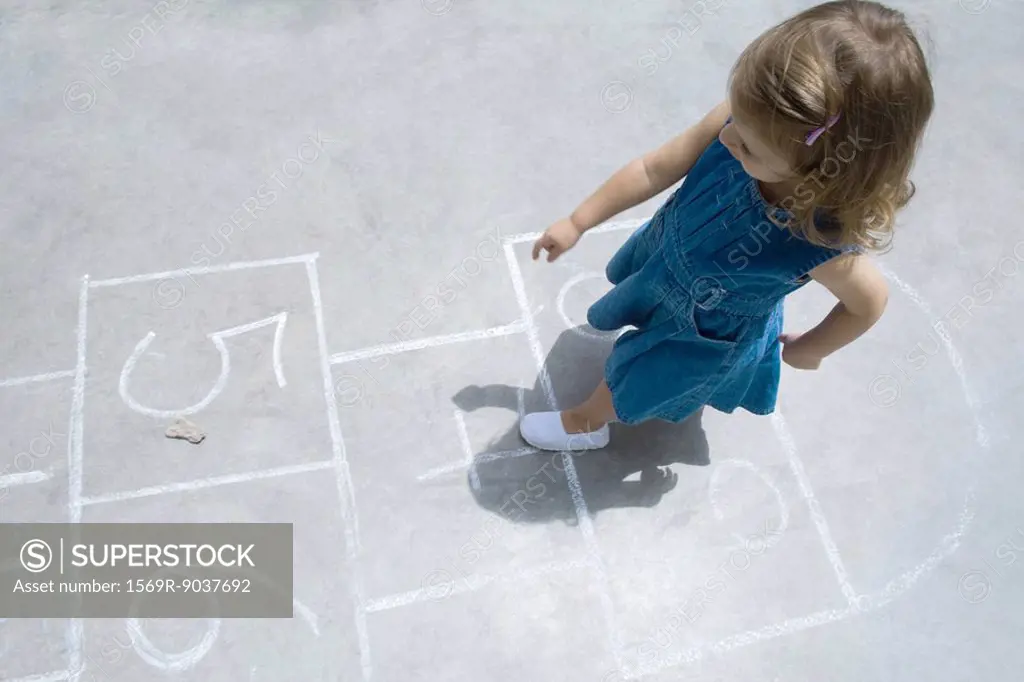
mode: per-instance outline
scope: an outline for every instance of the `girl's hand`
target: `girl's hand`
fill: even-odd
[[[779,336],[779,341],[783,344],[782,353],[782,360],[787,364],[797,369],[808,370],[814,370],[818,369],[823,358],[819,354],[809,351],[798,342],[802,334],[783,334]]]
[[[575,245],[582,235],[582,231],[574,224],[570,218],[563,218],[550,226],[534,244],[532,258],[537,261],[542,249],[548,252],[547,262],[552,262]]]

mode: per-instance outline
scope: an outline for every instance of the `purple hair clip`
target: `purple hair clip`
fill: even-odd
[[[827,130],[831,128],[840,118],[840,114],[838,113],[828,119],[825,125],[816,129],[809,134],[804,142],[808,146],[813,145],[816,140]]]

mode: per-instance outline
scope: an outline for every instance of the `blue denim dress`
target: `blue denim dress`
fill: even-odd
[[[619,421],[630,425],[654,418],[679,423],[706,404],[729,414],[739,406],[755,414],[769,414],[775,409],[781,370],[781,348],[777,338],[782,331],[784,297],[809,282],[808,271],[850,249],[816,246],[768,220],[769,210],[782,219],[787,212],[767,205],[756,182],[717,138],[699,159],[681,185],[645,225],[632,234],[607,265],[606,276],[615,287],[590,307],[587,318],[592,328],[608,331],[634,326],[618,338],[605,367],[605,376]]]

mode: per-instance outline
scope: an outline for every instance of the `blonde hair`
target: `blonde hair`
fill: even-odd
[[[815,174],[806,202],[789,197],[780,203],[793,217],[784,225],[814,244],[882,249],[890,243],[897,211],[907,204],[916,189],[908,177],[935,100],[923,50],[902,13],[874,2],[842,0],[815,6],[766,31],[745,49],[730,73],[730,99],[734,110],[806,180]],[[810,145],[805,144],[809,135],[838,114],[838,120]],[[814,219],[816,213],[829,217],[825,224]],[[834,164],[836,173],[825,173],[825,165]]]

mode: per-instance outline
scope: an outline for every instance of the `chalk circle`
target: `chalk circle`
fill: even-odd
[[[991,0],[959,0],[960,7],[966,12],[972,14],[980,14],[987,8]]]
[[[435,16],[440,16],[450,11],[454,3],[454,0],[421,0],[421,5],[426,12]]]
[[[175,653],[169,653],[158,648],[145,633],[137,616],[145,592],[138,592],[132,600],[129,609],[130,616],[125,620],[126,630],[134,649],[141,659],[151,666],[163,670],[182,672],[193,667],[206,656],[219,636],[222,621],[216,616],[219,612],[219,603],[214,592],[204,593],[209,601],[212,601],[214,616],[206,618],[207,628],[199,643],[190,649]],[[146,579],[147,581],[174,576],[176,585],[182,581],[194,578],[194,576],[172,570],[167,567],[162,567]]]
[[[595,279],[607,281],[605,275],[601,273],[584,271],[575,275],[566,282],[559,291],[556,302],[558,312],[566,326],[571,331],[587,338],[603,341],[616,337],[620,333],[618,330],[610,332],[588,331],[592,327],[579,325],[572,321],[565,309],[565,300],[568,293],[573,287],[585,281]]]
[[[221,621],[217,619],[211,619],[208,628],[199,644],[192,648],[178,653],[168,653],[157,648],[142,630],[142,626],[136,618],[128,618],[126,622],[126,628],[133,647],[138,655],[151,666],[159,669],[179,672],[190,669],[206,656],[219,635]]]
[[[712,473],[708,485],[708,496],[711,508],[716,519],[722,521],[724,516],[716,500],[720,486],[719,480],[725,468],[737,468],[749,471],[758,477],[772,492],[778,504],[780,512],[780,524],[778,530],[779,535],[788,528],[789,518],[789,508],[782,493],[773,480],[758,467],[748,460],[732,459],[727,459],[718,464]],[[769,546],[777,543],[777,539],[768,540]],[[734,534],[734,538],[738,539],[742,545],[743,539]]]
[[[621,668],[609,672],[601,678],[601,682],[626,682],[629,678],[625,669]]]
[[[130,616],[126,621],[126,628],[133,647],[140,657],[151,666],[164,670],[179,672],[192,668],[202,660],[210,651],[220,634],[219,602],[216,597],[216,592],[206,592],[207,599],[212,601],[214,617],[206,617],[207,629],[198,645],[179,653],[169,653],[160,649],[146,636],[136,615],[144,592],[140,592],[132,601],[129,610]],[[320,637],[317,615],[309,608],[294,598],[294,583],[289,594],[293,608],[315,636]],[[248,568],[244,572],[244,577],[266,586],[273,591],[284,593],[279,586],[258,569]],[[147,579],[157,579],[158,576],[172,574],[181,579],[191,579],[196,577],[175,571],[167,567],[162,567]]]

